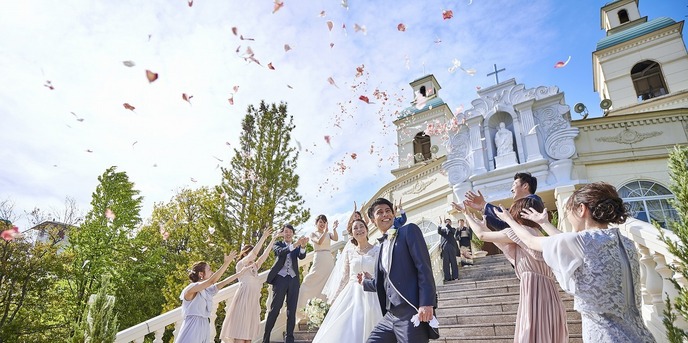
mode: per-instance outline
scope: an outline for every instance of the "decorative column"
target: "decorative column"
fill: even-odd
[[[524,137],[524,145],[525,160],[521,163],[542,159],[543,157],[540,151],[540,147],[538,139],[537,131],[534,127],[534,118],[532,108],[534,101],[533,99],[517,104],[514,107],[519,113],[522,130]]]
[[[641,249],[641,255],[640,262],[645,267],[646,275],[645,287],[650,299],[648,302],[652,307],[654,314],[661,318],[662,314],[663,305],[662,288],[663,284],[661,276],[657,273],[656,268],[657,265],[653,257],[654,254],[649,249],[645,248],[643,252]]]
[[[639,253],[639,261],[641,265],[641,268],[639,268],[640,274],[641,294],[643,304],[651,304],[652,298],[647,288],[647,272],[648,268],[654,268],[654,262],[648,248],[642,245],[637,245]]]
[[[155,331],[154,334],[154,338],[153,343],[163,343],[163,337],[165,330],[164,326],[163,328],[160,329]]]
[[[484,158],[485,156],[484,151],[483,140],[481,134],[481,124],[482,123],[478,122],[470,126],[470,147],[473,160],[473,170],[472,175],[477,175],[482,174],[487,172]]]

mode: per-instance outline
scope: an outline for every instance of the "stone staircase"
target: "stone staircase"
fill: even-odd
[[[515,276],[513,268],[502,254],[475,258],[475,266],[460,267],[459,279],[437,287],[439,301],[436,315],[440,323],[441,338],[431,342],[462,343],[512,343],[519,298],[519,281]],[[582,343],[580,314],[573,310],[573,298],[560,290],[560,294],[567,309],[569,342]],[[296,343],[311,342],[316,333],[308,330],[306,324],[299,324],[295,335]],[[334,337],[332,343],[360,343],[358,342],[337,341]]]

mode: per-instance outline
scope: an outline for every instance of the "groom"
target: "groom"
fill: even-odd
[[[294,339],[295,317],[300,285],[298,259],[304,259],[306,255],[305,247],[309,238],[305,236],[293,243],[294,230],[293,226],[289,224],[285,224],[281,231],[284,241],[274,242],[273,251],[277,258],[268,275],[266,282],[272,285],[273,297],[269,310],[265,326],[265,331],[263,339],[264,343],[270,342],[271,332],[274,326],[279,313],[284,303],[285,295],[287,302],[287,325],[286,330],[285,343],[293,343]]]
[[[393,227],[394,217],[393,204],[385,198],[377,198],[368,209],[368,216],[383,234],[381,239],[382,244],[374,277],[367,273],[358,275],[358,280],[366,291],[377,292],[382,311],[383,317],[370,334],[367,343],[408,342],[417,343],[429,341],[427,323],[417,326],[411,322],[411,318],[417,314],[421,322],[429,322],[433,316],[433,308],[436,304],[435,284],[432,272],[430,257],[420,228],[412,223],[397,229]]]

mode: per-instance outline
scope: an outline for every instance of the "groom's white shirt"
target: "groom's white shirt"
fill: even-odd
[[[394,242],[396,238],[396,234],[395,236],[386,240],[383,244],[381,252],[381,258],[382,266],[387,276],[388,276],[390,271],[392,260],[392,253],[394,246]]]

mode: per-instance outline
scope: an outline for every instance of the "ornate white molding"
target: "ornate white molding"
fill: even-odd
[[[664,31],[641,40],[637,41],[633,41],[629,43],[618,46],[610,50],[598,55],[601,58],[607,57],[614,54],[633,48],[637,46],[645,45],[649,42],[674,34],[680,34],[680,31],[677,29],[671,29],[673,30]]]
[[[497,106],[502,105],[508,107],[512,107],[517,104],[529,100],[540,100],[558,94],[560,90],[555,85],[550,87],[542,86],[536,88],[526,89],[524,84],[517,84],[515,85],[506,87],[489,95],[485,95],[480,98],[473,100],[471,103],[473,107],[464,112],[467,118],[478,116],[485,116]]]
[[[666,123],[672,123],[680,121],[684,122],[688,121],[688,115],[682,115],[678,115],[647,118],[632,120],[622,121],[612,122],[588,125],[578,122],[580,124],[579,129],[586,132],[619,128],[625,128],[633,126],[637,126],[654,125]],[[616,117],[607,117],[612,120]]]
[[[549,135],[545,142],[545,148],[548,155],[553,158],[559,160],[571,158],[576,152],[576,149],[574,139],[579,133],[578,128],[574,128],[568,127],[568,128],[559,130]]]
[[[402,194],[406,195],[409,194],[418,194],[424,191],[428,186],[438,179],[436,177],[425,181],[421,180],[416,181],[416,183],[408,190],[402,193]]]
[[[633,144],[639,142],[648,138],[654,137],[662,134],[664,132],[656,131],[645,133],[641,133],[637,131],[626,128],[616,136],[612,136],[596,138],[597,141],[612,142],[622,144]]]

